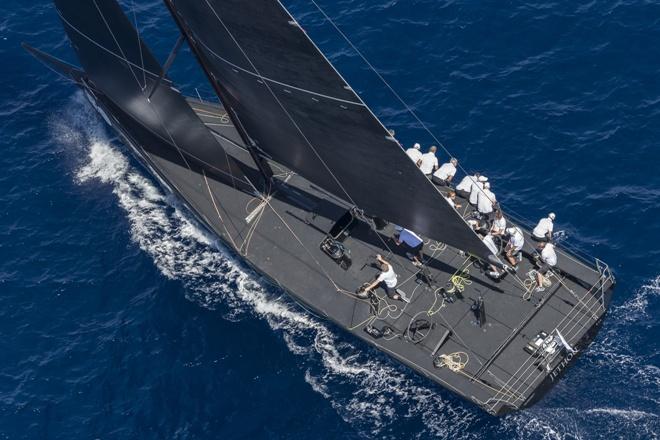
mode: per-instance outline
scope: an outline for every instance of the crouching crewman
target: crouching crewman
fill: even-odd
[[[381,255],[377,255],[376,259],[379,265],[381,271],[374,281],[359,292],[357,297],[364,298],[368,298],[371,291],[378,287],[382,287],[390,299],[397,300],[401,300],[400,296],[396,291],[397,281],[397,276],[393,269],[392,265],[383,259]]]

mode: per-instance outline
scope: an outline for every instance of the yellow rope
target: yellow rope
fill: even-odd
[[[469,269],[466,269],[461,272],[452,275],[450,279],[452,286],[446,293],[453,293],[457,290],[460,294],[465,290],[465,286],[471,285],[472,281],[469,278]]]

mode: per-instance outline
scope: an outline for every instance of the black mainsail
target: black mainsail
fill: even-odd
[[[407,157],[403,150],[364,103],[338,73],[278,0],[164,0],[185,35],[218,95],[248,144],[252,144],[265,155],[283,164],[315,184],[364,210],[367,214],[380,217],[482,258],[492,255],[460,216]]]
[[[248,191],[252,187],[239,167],[216,140],[178,91],[173,88],[167,77],[159,84],[158,78],[162,72],[162,67],[151,53],[115,0],[96,0],[81,2],[77,0],[55,0],[55,4],[70,40],[86,73],[90,86],[103,93],[115,115],[150,139],[146,148],[169,157],[176,157],[184,166],[205,172]]]

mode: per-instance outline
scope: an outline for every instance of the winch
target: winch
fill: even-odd
[[[351,267],[352,261],[350,251],[345,245],[329,236],[328,236],[321,242],[320,246],[321,250],[325,253],[338,264],[339,264],[342,269],[346,270]]]

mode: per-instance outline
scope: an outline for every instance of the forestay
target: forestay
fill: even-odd
[[[262,152],[333,194],[362,209],[369,215],[377,216],[483,258],[491,255],[479,238],[412,162],[379,121],[341,77],[282,5],[273,0],[165,0],[201,63],[220,98],[245,138]]]

